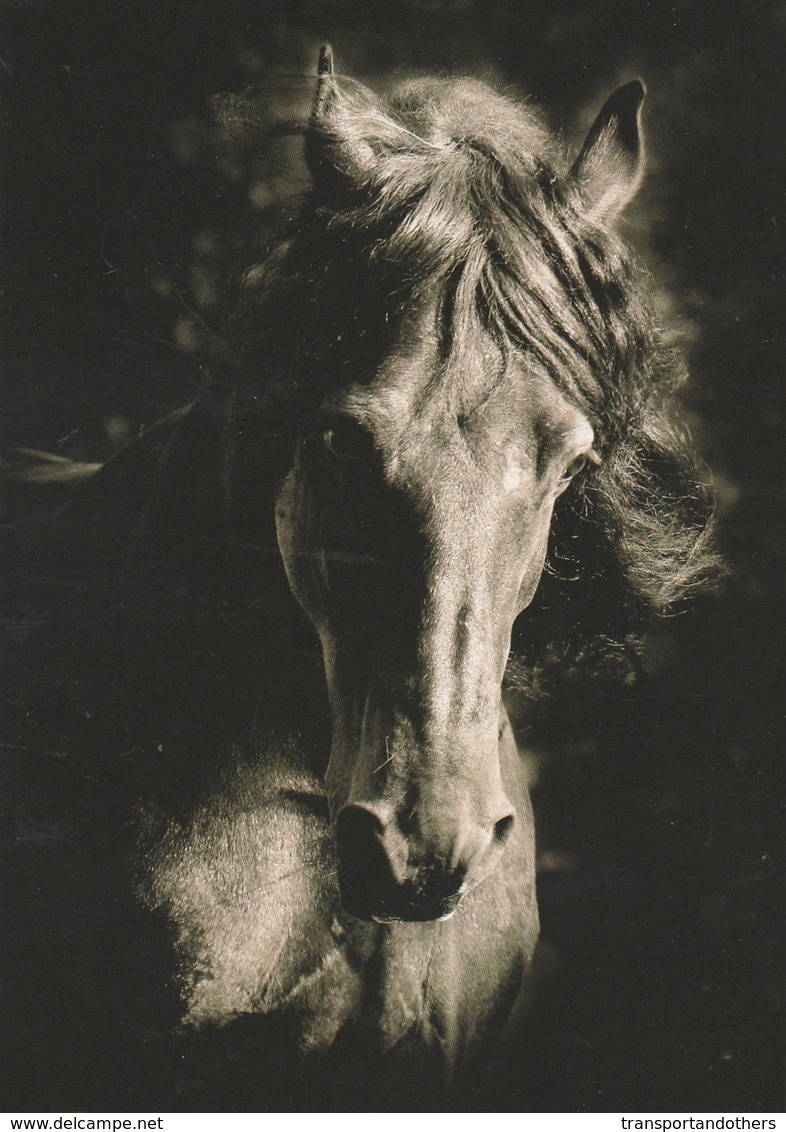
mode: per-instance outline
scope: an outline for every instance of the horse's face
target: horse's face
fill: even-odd
[[[499,752],[502,681],[514,618],[530,603],[542,572],[554,502],[592,451],[593,431],[585,415],[522,354],[503,353],[478,326],[469,347],[447,362],[440,352],[435,307],[424,304],[404,318],[396,344],[374,376],[359,374],[324,401],[311,433],[303,439],[278,497],[278,538],[292,589],[320,635],[333,714],[333,743],[326,781],[336,830],[344,909],[363,918],[426,920],[450,915],[462,894],[489,873],[500,856],[516,816],[502,780]]]
[[[585,213],[594,240],[630,200],[642,175],[638,116],[644,89],[636,81],[621,88],[606,102],[570,172],[559,186],[535,153],[544,137],[528,116],[475,82],[413,84],[402,87],[390,115],[369,91],[336,82],[328,49],[320,54],[320,78],[305,147],[314,181],[313,266],[293,260],[294,274],[313,281],[307,322],[315,321],[312,352],[295,360],[308,370],[304,388],[330,388],[299,447],[276,504],[279,541],[292,589],[320,635],[333,717],[333,741],[326,782],[336,833],[344,909],[363,918],[425,920],[448,916],[463,893],[492,870],[515,823],[512,777],[500,761],[501,686],[514,619],[532,600],[543,568],[554,502],[586,459],[594,459],[592,426],[579,407],[551,381],[534,357],[565,359],[565,343],[583,342],[574,362],[584,366],[603,315],[582,322],[600,285],[577,258],[569,231]],[[514,340],[534,344],[527,349],[497,344],[524,298],[535,315]],[[534,349],[538,335],[553,336],[553,321],[573,319],[554,351]],[[379,296],[399,304],[416,278],[423,289],[394,315]],[[511,306],[505,289],[513,278],[519,291]]]

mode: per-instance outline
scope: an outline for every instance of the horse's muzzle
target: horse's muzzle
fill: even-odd
[[[477,859],[449,861],[420,852],[413,861],[411,852],[405,864],[400,855],[391,851],[389,834],[376,814],[362,806],[348,805],[339,814],[337,825],[337,842],[341,901],[344,911],[358,918],[379,922],[445,920],[454,914],[463,895],[477,878]],[[484,872],[490,871],[501,852],[513,822],[513,814],[508,814],[492,828],[483,851],[476,854],[486,865]]]

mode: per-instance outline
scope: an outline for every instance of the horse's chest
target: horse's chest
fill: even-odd
[[[466,897],[451,920],[436,923],[391,925],[380,928],[374,971],[378,1008],[378,1028],[383,1046],[390,1049],[410,1037],[416,1037],[450,1064],[481,1044],[502,1024],[531,958],[538,934],[537,907],[529,870],[516,871],[516,854],[511,854],[511,866],[490,878]]]
[[[359,1024],[384,1054],[413,1043],[432,1052],[441,1064],[453,1064],[486,1041],[502,1023],[531,957],[537,931],[535,903],[524,894],[512,917],[493,881],[485,893],[479,890],[467,899],[453,920],[440,923],[371,925],[334,916],[328,930],[321,933],[322,955],[314,954],[308,968],[291,984],[276,1006],[296,1021],[303,1049],[325,1053],[342,1029]],[[314,941],[319,933],[312,922],[310,934]]]

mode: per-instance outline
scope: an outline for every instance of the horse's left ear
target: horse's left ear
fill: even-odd
[[[635,80],[617,89],[607,100],[590,130],[569,175],[569,183],[578,192],[582,205],[593,217],[606,222],[612,222],[632,199],[642,180],[644,165],[643,142],[640,124],[640,112],[646,89],[641,81]]]

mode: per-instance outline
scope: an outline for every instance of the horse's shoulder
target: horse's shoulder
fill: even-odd
[[[359,1000],[361,992],[360,957],[335,916],[339,903],[333,847],[324,791],[318,780],[305,768],[295,740],[281,738],[258,761],[237,763],[221,788],[210,795],[187,821],[171,822],[158,848],[149,854],[148,900],[166,912],[175,932],[186,1021],[192,1025],[221,1024],[246,1014],[288,1012],[296,1018],[304,1048],[327,1049]]]

